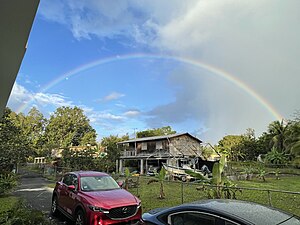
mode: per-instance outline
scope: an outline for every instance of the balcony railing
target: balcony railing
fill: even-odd
[[[132,156],[136,156],[136,152],[134,151],[123,151],[123,156],[125,157]]]
[[[157,150],[156,152],[151,152],[143,151],[137,154],[136,153],[135,151],[123,151],[123,152],[122,156],[125,157],[143,156],[149,156],[147,157],[155,156],[153,157],[157,156],[155,157],[161,156],[166,157],[170,155],[167,150],[160,150],[162,151]]]

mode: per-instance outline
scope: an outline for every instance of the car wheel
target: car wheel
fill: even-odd
[[[75,225],[86,225],[86,220],[84,212],[82,210],[78,210],[76,214],[75,223]]]
[[[186,182],[187,180],[186,176],[182,176],[181,179],[182,182]]]
[[[55,216],[58,215],[57,202],[57,196],[54,196],[52,200],[51,211],[51,215]]]

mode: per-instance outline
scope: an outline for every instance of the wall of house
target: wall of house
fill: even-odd
[[[150,154],[148,155],[154,154],[157,150],[157,141],[149,141],[145,142],[141,142],[133,143],[129,143],[129,151],[134,151],[135,149],[135,145],[137,146],[136,147],[137,154]],[[160,150],[164,151],[167,151],[168,149],[168,141],[166,140],[162,140],[161,143],[162,149]],[[147,146],[147,149],[144,149],[145,145]]]
[[[193,156],[197,155],[196,152],[199,154],[201,154],[201,147],[200,143],[196,140],[187,135],[183,135],[181,136],[175,137],[170,139],[170,151],[171,155],[176,156],[184,155],[185,156]]]

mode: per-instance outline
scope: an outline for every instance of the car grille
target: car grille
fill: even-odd
[[[111,209],[107,215],[110,218],[116,220],[128,218],[135,215],[137,211],[137,206],[122,206],[124,207],[115,208]]]

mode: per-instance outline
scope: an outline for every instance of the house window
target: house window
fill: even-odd
[[[156,144],[156,149],[158,150],[162,149],[162,141],[157,141]]]
[[[141,148],[141,150],[147,150],[147,143],[145,142],[143,142]]]

